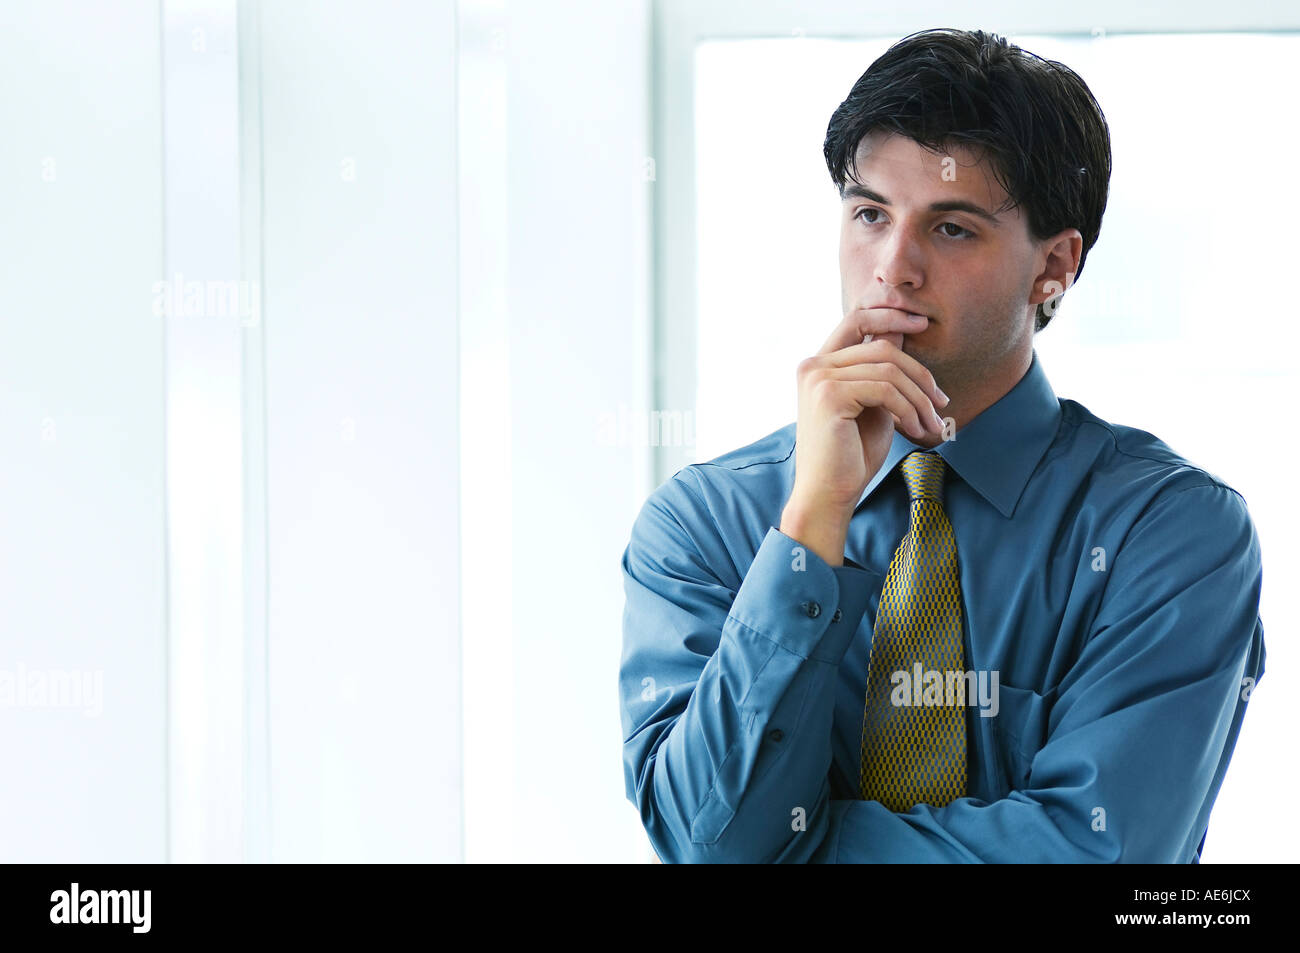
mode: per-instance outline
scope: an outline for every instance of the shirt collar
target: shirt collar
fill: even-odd
[[[954,438],[933,448],[957,474],[1005,517],[1010,518],[1032,472],[1054,438],[1060,419],[1060,405],[1034,349],[1029,368],[1014,387],[955,434]],[[911,451],[928,449],[912,442],[895,429],[891,447],[884,462],[860,498],[859,505],[878,487],[900,461]]]

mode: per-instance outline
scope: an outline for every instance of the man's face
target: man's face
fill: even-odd
[[[1029,301],[1044,261],[1018,208],[997,214],[1008,197],[985,164],[976,164],[975,154],[958,148],[947,160],[903,136],[873,131],[859,143],[855,168],[862,188],[849,181],[841,208],[840,263],[843,312],[895,304],[931,319],[923,331],[903,337],[902,350],[930,369],[941,386],[954,398],[1002,384],[1011,388],[1027,365],[1032,343],[1034,304]],[[949,208],[931,209],[933,203],[964,202],[990,213],[991,219],[969,210]]]

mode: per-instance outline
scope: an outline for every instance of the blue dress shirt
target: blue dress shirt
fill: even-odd
[[[857,795],[866,680],[874,620],[891,557],[910,524],[906,490],[896,464],[917,446],[895,431],[890,452],[851,516],[843,566],[833,567],[777,528],[794,480],[794,422],[742,449],[683,468],[657,488],[639,511],[621,562],[626,598],[619,683],[626,790],[659,857],[667,862],[1199,862],[1210,813],[1266,656],[1258,605],[1263,575],[1258,537],[1241,495],[1146,432],[1101,420],[1076,401],[1056,398],[1035,353],[1028,371],[1008,393],[936,449],[947,462],[943,504],[956,538],[962,594],[965,665],[983,675],[997,702],[967,708],[967,795],[941,808],[921,803],[901,814]]]

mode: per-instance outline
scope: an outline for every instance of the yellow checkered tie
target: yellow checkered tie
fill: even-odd
[[[954,684],[953,705],[921,703],[936,700],[936,695],[924,696],[925,672],[937,671],[940,682],[938,702],[947,702],[948,671],[963,672],[962,609],[954,533],[941,505],[946,462],[935,452],[913,451],[900,464],[910,500],[911,525],[892,558],[879,606],[870,653],[861,753],[860,793],[863,800],[878,800],[894,812],[908,812],[916,802],[940,807],[965,794],[966,769],[965,680]],[[923,678],[916,683],[918,662]],[[894,675],[906,672],[906,681]]]

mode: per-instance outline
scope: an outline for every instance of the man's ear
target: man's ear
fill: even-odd
[[[1071,286],[1078,271],[1079,262],[1082,255],[1082,235],[1078,229],[1068,228],[1039,243],[1040,270],[1035,279],[1028,303],[1036,305],[1046,302],[1044,309],[1050,314],[1059,302],[1059,296]]]

